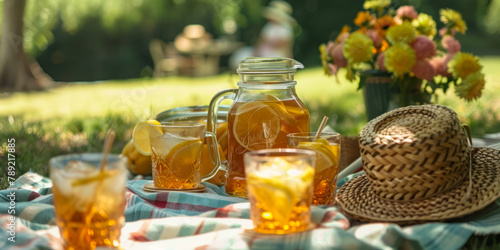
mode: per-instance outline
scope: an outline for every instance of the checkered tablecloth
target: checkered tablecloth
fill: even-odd
[[[127,182],[127,206],[125,214],[126,222],[122,230],[121,242],[124,249],[309,249],[392,249],[396,248],[415,249],[459,249],[474,234],[500,234],[500,199],[486,211],[472,216],[468,222],[454,223],[429,223],[405,227],[401,227],[394,224],[384,223],[359,224],[351,221],[339,211],[338,207],[313,207],[312,212],[313,227],[307,232],[280,236],[271,236],[252,233],[252,224],[249,218],[249,204],[247,200],[228,196],[224,193],[224,188],[204,182],[207,188],[204,193],[189,193],[173,192],[151,193],[142,190],[147,180],[132,180]],[[62,247],[58,229],[55,225],[53,198],[50,179],[34,173],[27,173],[18,178],[11,189],[0,191],[0,249],[58,249]],[[354,176],[349,176],[338,182],[340,186]],[[12,238],[11,224],[15,224],[15,238]],[[11,202],[11,197],[15,197],[15,203]]]

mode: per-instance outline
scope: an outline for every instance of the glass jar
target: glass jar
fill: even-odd
[[[225,190],[227,194],[232,196],[247,197],[247,191],[243,158],[244,153],[255,150],[287,147],[287,133],[309,132],[310,120],[309,112],[304,104],[296,94],[294,76],[295,71],[304,66],[296,60],[285,58],[248,58],[240,61],[237,71],[240,75],[239,88],[221,91],[213,97],[209,107],[208,129],[215,129],[216,117],[219,102],[226,98],[233,98],[234,102],[228,112],[227,120],[228,136],[228,148],[227,169]]]

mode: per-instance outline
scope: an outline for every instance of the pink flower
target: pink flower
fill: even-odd
[[[342,42],[335,47],[334,47],[331,54],[334,62],[335,66],[340,67],[346,67],[347,65],[347,60],[344,56],[342,50],[342,48],[344,44],[344,42]]]
[[[454,36],[455,34],[455,29],[451,29],[449,34],[448,34],[448,30],[445,26],[443,29],[442,27],[439,31],[440,36],[445,37],[443,36],[448,35]]]
[[[329,53],[327,54],[332,54],[333,50],[333,48],[338,44],[334,43],[336,42],[330,41],[327,43],[326,50]]]
[[[460,51],[461,50],[461,46],[459,42],[452,36],[448,35],[445,35],[442,39],[441,43],[444,48],[451,54],[454,54]]]
[[[373,43],[376,48],[380,48],[382,45],[382,39],[378,31],[371,29],[369,30],[368,30],[366,34],[367,34],[369,38],[373,41]]]
[[[385,57],[385,53],[382,53],[378,55],[377,59],[376,64],[379,68],[379,69],[383,71],[387,71],[387,70],[384,64]]]
[[[420,59],[429,58],[435,55],[436,53],[436,47],[435,43],[426,36],[422,35],[420,35],[411,43],[411,47],[415,50],[416,60]]]
[[[435,69],[428,59],[423,59],[421,60],[417,60],[412,68],[412,73],[414,73],[416,77],[431,81],[433,80],[434,76],[436,76],[436,71]]]
[[[448,67],[447,65],[453,56],[454,55],[448,54],[446,56],[442,57],[434,57],[430,62],[433,67],[435,70],[437,75],[441,75],[442,76],[447,77],[451,76],[451,73],[448,72]]]
[[[347,32],[345,32],[338,36],[338,38],[337,38],[339,43],[343,43],[349,36],[350,34]]]
[[[397,16],[401,18],[401,19],[405,19],[404,18],[412,20],[418,18],[418,14],[414,7],[412,6],[401,6],[397,11]]]

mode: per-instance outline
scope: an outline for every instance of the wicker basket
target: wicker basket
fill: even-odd
[[[370,121],[360,133],[360,151],[364,169],[376,195],[384,199],[402,201],[416,200],[430,197],[437,193],[441,193],[456,187],[467,175],[468,169],[469,149],[466,140],[466,136],[454,111],[444,106],[436,105],[420,105],[394,110]]]
[[[354,136],[353,137],[347,136],[342,136],[341,139],[341,155],[339,163],[339,171],[341,171],[347,167],[349,165],[355,160],[360,157],[359,138],[360,137]]]

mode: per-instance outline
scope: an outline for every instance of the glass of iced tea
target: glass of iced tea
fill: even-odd
[[[182,121],[173,121],[171,122],[164,122],[159,125],[151,125],[149,134],[152,154],[152,173],[154,186],[158,188],[169,189],[194,189],[199,187],[202,181],[206,181],[215,175],[218,169],[214,169],[210,174],[201,177],[200,170],[200,164],[205,137],[211,137],[210,152],[218,152],[215,148],[217,144],[213,133],[205,132],[205,125],[201,123]]]
[[[107,156],[105,166],[102,171],[100,167],[103,155],[99,153],[86,153],[57,156],[50,159],[50,174],[53,184],[54,203],[56,219],[64,244],[65,249],[94,249],[98,247],[119,248],[119,240],[124,219],[124,212],[126,204],[125,191],[125,186],[127,178],[126,157],[111,154]]]
[[[279,149],[268,149],[249,152],[244,155],[245,167],[248,195],[250,202],[250,216],[253,222],[255,232],[269,234],[286,234],[304,231],[309,228],[311,212],[310,208],[312,200],[315,155],[314,151],[302,149],[293,149],[281,148]]]
[[[314,181],[314,188],[313,205],[332,205],[335,203],[336,183],[339,170],[340,147],[341,135],[334,132],[322,132],[318,138],[315,137],[316,132],[304,132],[302,133],[292,133],[287,135],[289,148],[294,148],[309,149],[316,152],[315,174]]]

